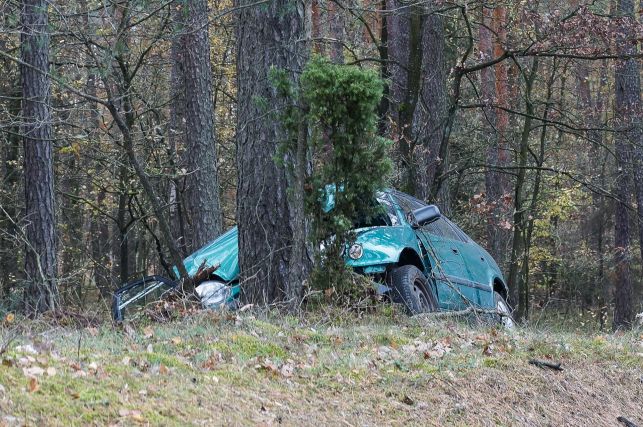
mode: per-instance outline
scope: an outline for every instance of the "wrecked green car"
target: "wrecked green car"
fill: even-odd
[[[436,205],[429,205],[405,193],[390,189],[377,193],[377,203],[382,206],[381,213],[355,231],[356,239],[344,253],[346,263],[357,272],[371,278],[377,291],[392,301],[403,305],[410,314],[446,310],[460,310],[471,307],[496,311],[505,326],[511,326],[510,308],[507,302],[508,290],[499,267],[491,256],[454,224],[442,215]],[[196,287],[196,292],[205,307],[213,308],[225,305],[234,306],[239,294],[238,235],[236,226],[183,260],[187,271],[192,276],[205,267],[218,266],[205,280]],[[175,281],[158,276],[150,276],[126,284],[115,292],[113,303],[113,315],[116,320],[123,320],[130,311],[159,300],[164,294],[177,286]]]

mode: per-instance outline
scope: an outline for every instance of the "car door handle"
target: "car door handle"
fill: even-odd
[[[453,253],[455,254],[459,254],[459,253],[458,249],[454,248],[452,248]]]

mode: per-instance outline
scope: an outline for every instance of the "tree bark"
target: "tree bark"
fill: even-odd
[[[182,180],[179,176],[179,153],[185,149],[186,143],[186,119],[185,110],[186,106],[185,91],[185,58],[182,35],[185,25],[185,11],[183,7],[173,8],[172,14],[174,25],[174,34],[172,39],[170,55],[172,67],[170,74],[170,94],[168,136],[168,144],[170,172],[174,177],[170,180],[168,197],[170,222],[172,228],[175,232],[175,238],[178,246],[183,254],[187,254],[186,241],[187,237],[184,222],[184,210],[185,204]]]
[[[447,77],[443,18],[437,14],[431,13],[423,17],[421,36],[421,82],[418,99],[413,117],[412,132],[417,143],[419,167],[417,177],[415,181],[416,196],[423,199],[428,199],[431,194],[430,184],[434,181],[438,164],[448,160],[439,157],[440,147],[444,131],[447,109],[446,81]],[[437,196],[443,210],[448,210],[448,187],[443,185],[443,190]]]
[[[221,234],[222,219],[219,196],[219,187],[217,158],[215,142],[214,106],[213,97],[213,82],[210,57],[210,47],[207,0],[188,0],[185,5],[187,8],[185,33],[183,39],[185,62],[185,97],[186,141],[187,145],[186,160],[188,172],[186,192],[187,211],[192,221],[188,250],[196,250]]]
[[[25,262],[25,270],[28,282],[25,297],[25,308],[28,313],[35,314],[50,310],[55,310],[57,306],[57,287],[56,276],[57,272],[53,157],[52,149],[53,135],[50,102],[49,55],[48,2],[44,0],[24,0],[22,6],[21,58],[25,65],[21,65],[23,108],[23,118],[24,170],[25,182],[26,236],[27,242]]]
[[[589,129],[586,133],[588,141],[591,145],[589,154],[590,160],[587,173],[592,184],[595,188],[605,188],[605,164],[602,132],[598,130],[601,124],[601,116],[603,109],[602,92],[607,83],[606,66],[601,67],[599,84],[594,97],[590,85],[590,71],[586,63],[580,63],[577,67],[576,74],[579,105],[581,112],[585,118],[585,127]],[[588,216],[587,227],[589,246],[596,255],[597,265],[591,281],[589,291],[597,290],[600,306],[600,323],[602,329],[606,320],[609,301],[609,285],[605,278],[605,271],[604,264],[605,258],[604,251],[606,212],[605,197],[597,191],[592,191],[592,213]]]
[[[634,319],[634,312],[632,304],[632,283],[630,266],[631,256],[629,221],[628,209],[630,205],[632,148],[635,143],[640,145],[641,141],[640,116],[640,71],[636,59],[617,61],[615,73],[615,88],[616,92],[615,109],[616,126],[618,131],[615,137],[615,145],[617,168],[616,188],[615,193],[620,201],[616,203],[615,222],[615,249],[616,253],[614,261],[616,269],[615,294],[614,328],[630,328]],[[621,53],[636,53],[636,41],[631,39],[630,35],[620,31],[617,35],[617,45]],[[634,20],[634,0],[618,0],[618,14]]]
[[[310,5],[308,1],[292,0],[275,0],[267,4],[252,6],[253,0],[235,0],[235,6],[240,8],[237,25],[237,86],[238,90],[237,141],[238,186],[237,191],[237,220],[239,232],[239,257],[242,297],[245,302],[267,304],[285,300],[291,308],[298,304],[298,297],[308,273],[308,256],[305,246],[303,213],[303,187],[299,175],[305,168],[300,150],[290,153],[280,161],[275,161],[279,145],[289,137],[276,116],[287,102],[280,98],[270,82],[269,77],[272,68],[286,71],[293,85],[297,86],[298,76],[308,58],[310,31]],[[298,146],[306,141],[297,138]]]
[[[529,291],[528,284],[524,275],[526,271],[521,267],[525,261],[527,223],[525,214],[528,207],[525,202],[524,188],[526,184],[526,175],[529,150],[529,139],[532,128],[534,109],[534,103],[532,99],[533,88],[539,65],[539,58],[535,57],[529,75],[525,77],[526,84],[525,91],[525,110],[526,114],[523,127],[517,161],[518,170],[514,192],[514,206],[513,223],[514,229],[508,280],[512,298],[515,305],[515,316],[517,320],[526,321],[529,315]]]
[[[640,60],[634,59],[617,62],[617,74],[622,78],[617,83],[617,110],[620,115],[623,136],[631,147],[632,156],[634,191],[637,208],[637,217],[639,244],[641,261],[643,262],[643,105],[641,101],[641,84],[640,75],[641,71]],[[621,54],[637,54],[636,34],[620,34],[621,40],[618,44],[621,48]],[[633,0],[621,0],[619,4],[619,14],[624,17],[633,24],[630,28],[635,28],[637,22],[635,17]],[[621,95],[622,99],[618,99],[619,91],[622,91]],[[643,23],[643,13],[641,18]]]
[[[497,122],[497,109],[485,107],[482,111],[483,128],[488,136],[487,144],[487,164],[491,166],[485,170],[485,180],[486,200],[490,207],[487,219],[486,231],[489,250],[492,255],[498,262],[501,267],[505,265],[507,249],[509,245],[510,235],[509,231],[500,226],[501,221],[508,218],[509,214],[505,206],[503,195],[506,191],[507,180],[503,173],[492,167],[495,166],[502,166],[501,161],[499,138]],[[486,25],[480,26],[479,49],[485,61],[494,58],[498,49],[494,49],[493,34],[494,23],[493,22],[492,11],[487,8],[483,8],[482,15],[482,22]],[[483,104],[494,105],[497,101],[495,67],[485,67],[480,71],[481,84],[480,82],[482,100]]]
[[[394,11],[386,17],[388,66],[387,70],[390,76],[388,93],[389,97],[389,109],[388,113],[391,119],[389,135],[398,145],[397,165],[398,181],[402,190],[412,194],[416,192],[416,184],[417,163],[412,156],[416,142],[413,133],[413,116],[415,112],[421,80],[422,62],[422,21],[421,17],[422,7],[417,4],[409,5],[401,0],[387,0],[387,9]]]
[[[15,223],[20,215],[20,210],[14,196],[20,192],[20,182],[23,178],[22,169],[19,164],[21,139],[19,125],[15,120],[8,129],[0,131],[2,148],[0,160],[2,188],[0,192],[0,228],[10,236],[17,235],[17,228]],[[16,246],[16,241],[7,237],[0,237],[0,297],[7,297],[17,282],[21,277],[20,273],[16,272],[16,267],[19,263],[19,253]],[[8,114],[12,117],[19,117],[21,109],[21,90],[18,74],[15,78],[8,82],[9,87],[2,91],[13,99],[7,103]],[[5,48],[0,41],[0,49]]]

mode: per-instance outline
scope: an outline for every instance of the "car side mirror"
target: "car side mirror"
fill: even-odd
[[[411,225],[414,227],[421,227],[425,225],[429,224],[439,219],[441,216],[439,209],[436,205],[429,205],[412,211],[413,220]]]

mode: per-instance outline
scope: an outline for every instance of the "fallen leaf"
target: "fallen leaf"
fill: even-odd
[[[159,374],[165,375],[169,373],[169,369],[163,364],[161,363],[159,366]]]
[[[416,402],[407,395],[404,395],[401,401],[406,404],[410,406],[413,406],[415,403]]]
[[[32,377],[33,378],[30,378],[27,386],[29,393],[34,393],[39,390],[39,386],[38,382],[36,378]]]
[[[493,354],[493,346],[491,345],[485,345],[482,352],[483,355],[489,356]]]
[[[154,332],[151,326],[150,326],[143,328],[144,337],[147,339],[151,338],[154,336]]]
[[[47,375],[51,377],[56,375],[57,373],[57,371],[55,367],[48,367],[46,371]]]

